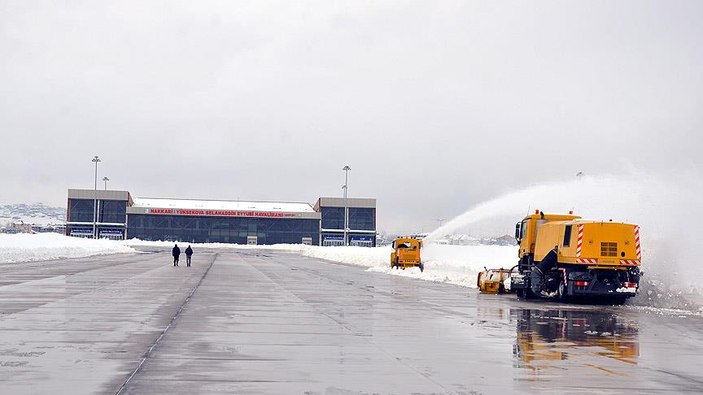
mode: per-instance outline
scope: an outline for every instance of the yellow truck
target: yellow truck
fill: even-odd
[[[638,225],[608,221],[584,220],[573,214],[547,214],[537,211],[516,224],[515,237],[519,245],[519,262],[511,276],[511,290],[521,298],[543,297],[561,300],[589,297],[603,299],[613,303],[622,303],[628,298],[635,296],[639,289],[641,257],[640,230]]]
[[[407,267],[412,267],[416,266],[420,268],[421,272],[424,271],[424,266],[422,262],[420,252],[423,246],[422,240],[412,237],[397,237],[392,244],[393,251],[390,256],[390,262],[391,268],[400,268],[404,269]]]

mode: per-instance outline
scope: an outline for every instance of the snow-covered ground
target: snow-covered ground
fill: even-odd
[[[65,236],[54,233],[42,233],[38,234],[0,234],[0,263],[8,263],[49,260],[64,258],[71,258],[120,253],[134,253],[134,249],[115,241],[84,239]]]

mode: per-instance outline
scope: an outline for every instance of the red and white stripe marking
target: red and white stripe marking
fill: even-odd
[[[634,233],[635,237],[635,241],[636,255],[638,260],[641,260],[641,255],[640,234],[640,227],[636,225],[635,224]]]
[[[620,264],[625,265],[639,265],[640,260],[620,260]]]
[[[576,261],[576,263],[589,264],[598,264],[597,259],[587,258],[577,258]]]
[[[579,257],[581,256],[583,241],[583,235],[584,231],[583,229],[583,225],[578,225],[577,247],[576,256]]]

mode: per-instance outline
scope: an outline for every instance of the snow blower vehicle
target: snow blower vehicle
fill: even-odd
[[[416,266],[419,267],[421,272],[424,271],[424,266],[421,259],[420,251],[423,246],[422,240],[412,237],[397,237],[392,244],[393,251],[390,256],[390,262],[391,268],[399,268],[404,269],[407,267],[412,267]]]
[[[574,214],[546,214],[538,210],[534,214],[529,215],[516,225],[515,237],[519,246],[517,266],[508,274],[511,289],[520,299],[541,298],[555,299],[562,301],[584,299],[592,299],[614,304],[621,304],[638,293],[639,289],[641,257],[640,229],[638,225],[608,221],[584,220]]]
[[[495,294],[510,293],[511,291],[510,282],[509,284],[512,270],[500,268],[501,269],[488,269],[484,267],[484,270],[478,274],[477,283],[478,288],[482,293]],[[508,286],[506,288],[506,281],[508,282]]]

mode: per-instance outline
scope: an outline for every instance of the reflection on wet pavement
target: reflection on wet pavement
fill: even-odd
[[[537,373],[574,366],[590,367],[611,374],[619,375],[618,363],[635,365],[639,356],[638,326],[636,322],[629,321],[612,313],[574,310],[558,310],[515,310],[511,313],[515,316],[517,331],[516,340],[513,350],[516,366]],[[602,362],[604,357],[618,362],[614,364]]]

